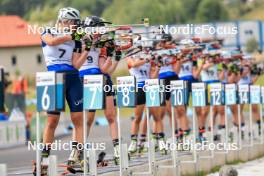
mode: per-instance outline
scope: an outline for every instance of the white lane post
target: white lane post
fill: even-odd
[[[3,176],[7,176],[7,168],[6,164],[0,164],[0,175]]]
[[[261,140],[261,144],[263,144],[263,116],[262,118],[263,114],[263,105],[262,102],[259,106],[260,112],[260,129],[261,131],[260,136]]]
[[[57,174],[57,157],[54,155],[50,155],[49,158],[49,163],[48,172],[50,176],[56,176]]]
[[[173,146],[176,146],[175,131],[175,119],[174,108],[175,107],[171,106],[171,114],[172,128],[172,134]],[[173,166],[174,167],[176,167],[177,162],[176,159],[177,155],[176,157],[176,152],[177,148],[175,148],[175,151],[173,148],[172,152]]]
[[[229,128],[228,120],[227,115],[227,108],[228,110],[227,105],[224,105],[224,109],[225,113],[224,111],[225,115],[225,142],[226,146],[228,146],[228,142]],[[226,147],[225,156],[225,163],[227,160],[227,156],[228,150]]]
[[[249,127],[250,131],[249,129],[250,135],[250,147],[254,146],[253,145],[253,126],[252,111],[252,104],[249,104],[249,114],[250,112],[249,121]]]
[[[95,176],[97,176],[97,169],[96,154],[96,150],[92,149],[90,149],[89,152],[89,171],[90,175]]]
[[[210,122],[211,130],[211,134],[210,138],[211,136],[210,141],[212,143],[214,143],[214,130],[213,115],[213,106],[210,106]],[[211,153],[210,159],[211,158],[215,157],[214,156],[214,150],[213,150],[209,152]],[[213,160],[212,161],[213,163]]]
[[[123,164],[122,158],[121,154],[122,156],[122,145],[121,136],[121,132],[120,125],[121,127],[120,120],[120,110],[118,106],[117,108],[117,118],[118,130],[119,146],[119,164],[120,174],[118,175],[122,176],[123,175],[122,164]]]
[[[128,153],[127,144],[125,143],[123,144],[121,144],[121,149],[122,147],[121,151],[122,153],[121,157],[122,155],[121,161],[122,159],[122,173],[125,173],[123,174],[128,175],[128,164],[129,166],[128,159]]]
[[[197,163],[197,152],[195,148],[196,142],[196,130],[197,132],[196,127],[196,119],[197,117],[196,116],[195,107],[193,107],[193,150],[194,162]]]
[[[84,174],[86,176],[88,173],[88,169],[87,156],[88,152],[87,151],[87,144],[86,146],[87,142],[87,122],[86,111],[84,108],[83,113],[83,158],[84,156],[83,160],[83,164]]]
[[[147,132],[148,148],[148,153],[149,167],[149,171],[152,175],[153,171],[153,165],[155,168],[155,161],[153,157],[151,156],[155,156],[155,149],[153,154],[152,151],[153,153],[152,149],[153,145],[152,144],[152,140],[150,136],[150,124],[149,113],[149,109],[150,108],[146,107],[146,116],[145,116],[147,119]]]
[[[40,122],[40,114],[38,111],[36,114],[36,145],[37,143],[36,148],[36,174],[37,176],[41,176],[41,151],[39,150],[39,146],[41,138]]]

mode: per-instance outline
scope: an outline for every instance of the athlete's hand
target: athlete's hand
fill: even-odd
[[[122,56],[122,52],[120,50],[116,50],[118,51],[115,51],[115,61],[120,61]]]
[[[90,51],[91,48],[93,43],[93,38],[90,34],[88,37],[87,35],[84,41],[85,45],[85,49],[86,51]]]
[[[79,41],[87,34],[84,32],[80,32],[76,31],[71,34],[72,40]]]

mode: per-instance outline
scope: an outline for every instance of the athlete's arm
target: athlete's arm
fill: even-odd
[[[254,75],[252,78],[252,84],[255,84],[259,77],[258,75]]]
[[[85,50],[81,53],[77,53],[75,52],[73,53],[73,57],[72,61],[73,65],[76,69],[78,69],[83,65],[87,58],[89,52]]]
[[[221,68],[218,69],[218,76],[219,80],[223,81],[225,78],[225,72],[223,68],[222,67],[222,65],[220,66]]]
[[[158,78],[159,73],[160,69],[160,65],[157,65],[153,63],[151,63],[150,73],[150,77],[151,79]]]
[[[47,45],[51,46],[55,46],[72,40],[72,36],[70,35],[61,36],[57,37],[58,36],[53,36],[49,33],[44,33],[46,34],[42,35],[42,39]]]
[[[197,61],[194,61],[195,65],[194,63],[193,76],[194,78],[198,79],[202,70],[203,70],[203,66],[205,62],[205,60],[203,59],[200,66],[198,68],[197,65],[198,65]]]
[[[106,48],[102,48],[101,51],[99,59],[99,67],[102,72],[103,73],[108,74],[108,70],[111,66],[112,65],[112,61],[111,57],[107,57]]]
[[[146,62],[147,64],[147,60],[145,59],[134,59],[130,57],[129,57],[125,60],[127,60],[127,63],[129,67],[138,67],[145,64]]]
[[[173,71],[177,74],[179,74],[181,68],[181,64],[182,65],[180,60],[176,60],[178,59],[175,57],[173,57],[172,65],[173,69]]]
[[[75,68],[78,69],[81,67],[87,58],[89,52],[83,48],[82,47],[82,43],[79,41],[75,41],[75,47],[73,51],[72,63]]]
[[[211,63],[206,63],[204,64],[202,69],[205,70],[206,70],[213,66],[215,64]]]

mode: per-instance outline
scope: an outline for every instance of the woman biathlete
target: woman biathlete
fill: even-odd
[[[210,84],[215,83],[219,83],[222,78],[220,77],[224,74],[220,73],[223,71],[221,70],[219,70],[218,64],[216,64],[214,60],[217,59],[217,58],[219,54],[218,53],[216,54],[210,55],[210,53],[206,53],[206,55],[208,55],[202,69],[201,74],[201,81],[205,83],[206,83],[207,92],[211,91],[210,90]],[[209,93],[208,96],[207,101],[208,105],[204,107],[202,107],[202,111],[201,115],[198,120],[199,131],[198,140],[201,141],[201,142],[206,140],[205,134],[206,130],[206,125],[207,117],[209,113],[210,109],[210,107],[208,106],[210,102],[208,101],[209,99]],[[218,106],[214,106],[213,108],[213,112],[216,113],[218,110]],[[209,131],[211,130],[209,125]],[[206,51],[204,52],[208,52],[208,51],[204,50]],[[215,53],[215,51],[212,52]],[[211,52],[210,50],[209,51],[210,52]]]
[[[203,63],[198,67],[196,58],[195,57],[199,56],[198,52],[194,54],[194,50],[188,50],[188,46],[192,47],[196,44],[191,40],[183,40],[181,41],[180,42],[180,46],[186,48],[186,52],[183,56],[180,61],[181,63],[181,68],[179,74],[180,81],[181,80],[183,80],[187,82],[188,95],[186,104],[187,102],[188,104],[189,100],[190,94],[192,90],[191,87],[192,83],[197,82],[203,67]],[[187,107],[188,105],[184,106],[179,106],[175,107],[175,109],[177,113],[179,121],[179,138],[178,140],[183,142],[189,139],[190,130],[189,123],[187,115]],[[199,115],[201,110],[200,111],[201,107],[196,107],[195,110],[197,115]],[[194,55],[196,54],[198,55],[196,56]],[[197,51],[200,52],[200,50]]]
[[[130,75],[134,76],[136,79],[137,84],[136,105],[134,113],[135,117],[132,123],[131,132],[131,143],[128,150],[130,154],[134,154],[138,151],[139,153],[148,151],[147,150],[146,136],[146,132],[147,131],[143,130],[140,136],[140,140],[138,144],[138,134],[141,120],[145,106],[146,101],[144,88],[143,88],[145,84],[145,80],[158,77],[158,75],[160,67],[155,65],[151,59],[151,55],[149,53],[152,46],[151,42],[147,45],[147,44],[143,45],[143,51],[137,54],[127,58],[127,62],[129,70]],[[160,133],[163,129],[160,118],[159,118],[158,114],[155,110],[155,108],[149,108],[154,120],[154,133]],[[143,124],[142,127],[144,128]],[[145,117],[146,119],[146,114]]]
[[[178,74],[180,70],[180,63],[175,56],[157,56],[160,64],[161,64],[161,67],[159,73],[159,79],[164,80],[165,92],[165,106],[163,106],[159,108],[160,114],[159,114],[162,120],[163,120],[166,113],[167,112],[169,116],[170,122],[171,124],[175,122],[175,135],[178,136],[177,124],[176,123],[176,117],[174,122],[172,122],[171,104],[170,100],[171,94],[170,85],[170,81],[175,80],[179,80]],[[156,49],[169,49],[176,48],[176,45],[172,44],[171,45],[172,36],[169,34],[163,34],[161,39],[164,39],[157,45]],[[164,132],[161,132],[157,137],[162,140],[159,141],[165,140],[165,136]],[[161,148],[161,145],[158,146]]]
[[[119,162],[119,144],[118,131],[117,118],[116,107],[115,92],[111,78],[111,74],[113,73],[116,68],[121,57],[121,50],[116,49],[113,42],[107,42],[102,49],[90,42],[85,43],[85,50],[89,51],[89,53],[81,58],[81,59],[85,58],[86,60],[80,68],[79,73],[82,80],[85,75],[94,75],[103,74],[105,78],[106,82],[105,89],[104,88],[106,97],[105,100],[106,105],[104,111],[105,117],[107,118],[110,130],[110,132],[114,148],[114,160],[117,165]],[[84,25],[88,27],[104,26],[104,21],[102,18],[95,16],[90,16],[85,19]],[[88,115],[87,126],[88,130],[87,134],[89,135],[90,130],[94,121],[95,115],[96,110],[89,110]],[[100,38],[100,36],[98,33],[97,37]],[[92,40],[97,40],[96,38]]]
[[[78,144],[83,144],[83,136],[82,115],[83,107],[82,100],[83,96],[82,91],[82,86],[78,71],[77,69],[79,64],[83,62],[80,60],[81,50],[81,44],[79,40],[82,36],[74,32],[70,35],[64,33],[69,31],[62,30],[65,28],[69,29],[70,25],[76,25],[80,19],[79,11],[73,8],[67,7],[59,10],[57,26],[61,27],[53,30],[48,29],[43,33],[41,37],[42,41],[42,47],[44,56],[48,71],[53,71],[63,73],[65,74],[65,89],[66,99],[70,109],[71,114],[71,119],[75,127],[76,131],[76,145],[72,146],[74,151],[77,153],[81,152],[77,149]],[[50,146],[54,139],[55,130],[59,122],[60,116],[60,112],[47,112],[48,116],[46,125],[44,130],[43,137],[43,143],[45,144],[45,148],[43,149],[41,157],[42,162],[42,169],[41,173],[44,175],[47,174],[47,167],[43,167],[48,164],[48,157],[50,153]],[[37,171],[34,169],[34,173]]]

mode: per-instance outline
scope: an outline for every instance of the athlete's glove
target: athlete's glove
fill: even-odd
[[[85,32],[81,32],[81,33],[77,31],[76,31],[71,34],[72,40],[80,41],[86,34]]]
[[[84,43],[85,41],[85,49],[86,51],[90,51],[91,47],[93,43],[93,38],[90,34],[85,40]]]
[[[113,55],[114,50],[115,52],[115,46],[113,42],[114,41],[110,41],[106,43],[107,56],[110,57],[114,56]]]
[[[120,60],[122,56],[122,52],[118,50],[119,51],[115,51],[115,61],[120,61]]]

